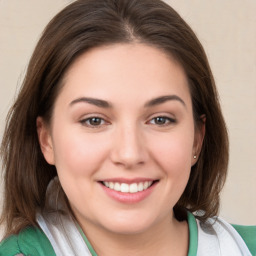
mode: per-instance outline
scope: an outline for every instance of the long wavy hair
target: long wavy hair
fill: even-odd
[[[192,99],[194,120],[196,125],[201,125],[201,115],[206,116],[206,131],[201,153],[197,163],[192,167],[190,178],[183,194],[175,206],[175,211],[177,218],[181,218],[182,208],[193,212],[202,210],[200,217],[203,221],[212,216],[218,214],[219,206],[219,195],[226,178],[228,159],[228,139],[226,127],[221,111],[214,79],[205,53],[202,46],[194,33],[185,21],[172,8],[161,0],[79,0],[70,4],[52,19],[44,31],[34,51],[27,69],[26,75],[16,100],[9,112],[1,146],[1,155],[3,167],[4,187],[4,193],[3,208],[0,222],[5,223],[6,229],[5,236],[16,233],[28,225],[36,225],[36,210],[44,207],[46,189],[51,179],[57,175],[56,168],[45,161],[39,146],[36,124],[37,117],[41,116],[50,123],[54,103],[62,84],[62,79],[72,63],[82,54],[92,48],[117,43],[127,43],[138,42],[156,47],[177,60],[185,70]]]

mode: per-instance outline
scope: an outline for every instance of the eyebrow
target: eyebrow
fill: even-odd
[[[157,105],[162,104],[168,101],[177,101],[181,103],[186,107],[186,105],[185,103],[179,96],[175,95],[167,95],[165,96],[161,96],[153,99],[147,102],[144,106],[145,107],[151,107]]]
[[[82,97],[77,99],[76,99],[71,102],[70,105],[71,106],[77,103],[88,103],[94,105],[98,107],[105,108],[112,108],[112,104],[111,104],[108,102],[104,100],[94,98],[86,97]]]
[[[76,99],[71,102],[70,105],[71,106],[77,103],[88,103],[94,105],[98,107],[105,108],[111,108],[113,107],[112,104],[107,101],[99,99],[88,97],[83,97]],[[144,107],[152,107],[157,105],[162,104],[168,101],[172,101],[174,100],[179,102],[186,107],[186,105],[185,103],[179,96],[175,95],[167,95],[165,96],[161,96],[153,99],[145,103]]]

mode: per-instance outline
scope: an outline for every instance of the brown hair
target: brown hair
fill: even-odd
[[[6,235],[18,232],[27,225],[36,225],[35,215],[36,209],[44,207],[46,188],[52,178],[57,175],[55,167],[47,164],[41,152],[37,135],[36,118],[41,115],[45,120],[50,121],[54,103],[61,85],[61,81],[65,73],[75,59],[90,48],[108,44],[119,43],[140,42],[159,48],[176,59],[183,67],[186,73],[190,88],[193,106],[195,124],[200,125],[202,115],[206,115],[206,132],[201,154],[196,165],[192,167],[190,178],[185,190],[175,207],[177,216],[179,218],[179,209],[188,209],[192,212],[202,210],[202,220],[217,214],[219,207],[219,194],[226,177],[228,158],[228,142],[227,133],[220,107],[213,77],[204,51],[199,41],[191,29],[185,22],[170,6],[159,0],[78,0],[71,4],[53,18],[46,28],[36,47],[29,64],[23,84],[15,103],[8,114],[6,127],[1,146],[1,154],[4,172],[5,191],[3,212],[1,218],[1,222],[6,224]]]

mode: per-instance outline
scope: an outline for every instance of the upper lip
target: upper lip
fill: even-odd
[[[138,178],[129,179],[125,178],[111,178],[100,180],[102,182],[113,182],[124,183],[128,184],[137,183],[149,181],[153,181],[152,182],[157,180],[158,179],[146,178],[142,178],[138,177]]]

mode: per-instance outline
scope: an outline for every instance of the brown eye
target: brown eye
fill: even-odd
[[[159,125],[162,125],[166,123],[167,122],[168,122],[167,118],[163,117],[159,117],[155,118],[155,123]]]
[[[80,123],[86,126],[91,127],[95,127],[105,124],[105,123],[104,119],[103,119],[99,117],[90,117],[92,118],[88,118],[80,121]]]
[[[151,119],[149,123],[152,124],[159,125],[157,126],[162,126],[174,123],[176,122],[176,120],[169,117],[161,116],[157,116],[159,117],[156,117],[152,119]]]
[[[101,124],[102,120],[101,118],[93,117],[95,118],[90,118],[88,121],[90,125],[97,126]]]

